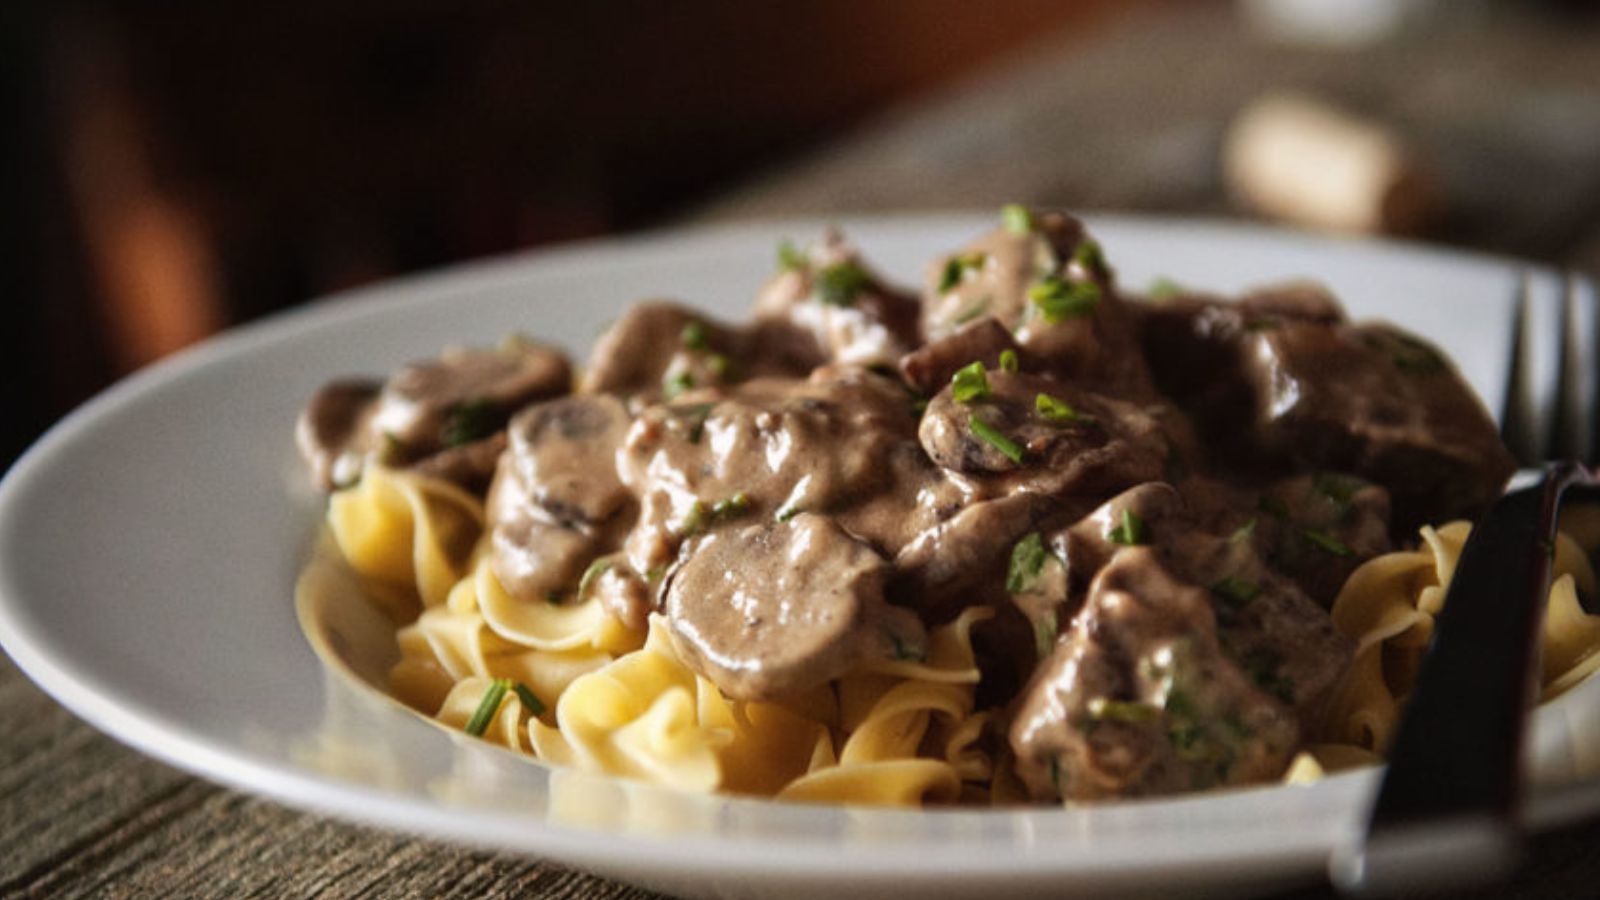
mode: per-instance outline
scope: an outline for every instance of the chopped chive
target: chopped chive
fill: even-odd
[[[1048,422],[1056,424],[1064,424],[1079,423],[1088,424],[1094,421],[1091,417],[1082,414],[1064,400],[1045,393],[1037,393],[1035,400],[1035,412]]]
[[[1342,557],[1349,556],[1353,552],[1349,546],[1322,531],[1311,529],[1303,529],[1302,534],[1306,539],[1319,548],[1335,556]]]
[[[804,511],[799,505],[785,505],[776,512],[775,519],[778,522],[785,522]]]
[[[663,379],[663,394],[666,401],[671,401],[681,394],[695,387],[693,376],[685,369]]]
[[[1158,720],[1161,715],[1161,710],[1150,704],[1138,701],[1129,701],[1115,700],[1104,697],[1095,697],[1088,702],[1087,710],[1092,718],[1101,721],[1113,721],[1134,724],[1147,724]]]
[[[1252,539],[1257,523],[1257,519],[1253,518],[1241,526],[1231,533],[1227,540],[1229,544],[1235,545],[1247,542]]]
[[[588,590],[599,577],[615,565],[609,557],[600,557],[591,562],[581,576],[576,593],[576,599],[581,601],[587,594]]]
[[[786,271],[804,271],[808,266],[807,257],[790,241],[785,239],[779,242],[777,249],[777,257],[780,268]]]
[[[525,685],[519,681],[511,681],[511,689],[517,696],[524,708],[528,710],[531,715],[536,716],[542,715],[546,710],[545,704]]]
[[[942,270],[939,288],[939,293],[946,293],[958,285],[965,277],[966,272],[980,270],[987,260],[987,254],[975,251],[968,253],[954,255],[947,260]]]
[[[1012,549],[1007,571],[1006,587],[1008,592],[1014,594],[1024,593],[1030,590],[1039,576],[1046,560],[1046,551],[1043,545],[1041,534],[1037,531],[1029,534],[1017,542]]]
[[[1236,577],[1230,576],[1212,585],[1210,589],[1213,594],[1230,606],[1235,607],[1243,606],[1256,597],[1260,591],[1259,585]]]
[[[1002,221],[1006,230],[1016,235],[1026,235],[1034,231],[1034,217],[1032,212],[1028,207],[1021,204],[1011,203],[1003,206],[1001,211]]]
[[[1105,534],[1106,538],[1112,542],[1125,546],[1135,546],[1147,543],[1147,528],[1144,519],[1131,509],[1124,508],[1121,514],[1120,523]]]
[[[885,629],[892,644],[892,658],[897,661],[919,662],[926,660],[926,648],[913,643],[908,643],[896,633]]]
[[[974,416],[969,421],[970,430],[978,437],[993,447],[1015,463],[1022,463],[1025,453],[1023,447],[986,422]]]
[[[707,368],[720,379],[728,379],[733,369],[732,362],[728,356],[720,353],[709,353],[706,358]]]
[[[707,513],[707,508],[703,502],[696,499],[689,506],[678,529],[678,535],[683,536],[688,536],[696,533],[704,527]]]
[[[1158,302],[1172,299],[1182,294],[1184,290],[1181,284],[1167,277],[1158,277],[1151,283],[1146,292],[1150,299]]]
[[[743,492],[738,492],[731,497],[713,504],[710,510],[711,517],[715,520],[723,520],[741,515],[748,511],[751,503],[747,494]]]
[[[1050,612],[1047,617],[1036,622],[1034,628],[1037,658],[1042,661],[1051,655],[1059,635],[1059,625],[1054,612]]]
[[[1073,260],[1077,263],[1087,272],[1096,277],[1104,276],[1108,270],[1101,246],[1098,242],[1092,239],[1084,239],[1077,247],[1074,252]]]
[[[860,293],[870,285],[870,278],[864,269],[855,261],[846,260],[823,268],[817,275],[817,298],[826,305],[847,307],[852,306]]]
[[[981,361],[976,361],[954,372],[952,379],[952,396],[957,403],[969,403],[989,397],[992,393],[986,376],[986,369]]]
[[[483,399],[472,399],[451,405],[442,432],[442,441],[446,448],[460,447],[488,437],[496,431],[500,424],[500,415],[493,403]]]
[[[987,312],[990,302],[990,298],[986,298],[969,306],[956,316],[952,322],[956,325],[962,325],[977,319]]]
[[[1098,285],[1091,281],[1073,282],[1051,274],[1028,287],[1028,298],[1044,320],[1049,323],[1058,323],[1068,318],[1080,317],[1092,314],[1100,302],[1101,291]]]
[[[693,350],[704,350],[707,346],[707,334],[704,324],[698,320],[690,320],[683,327],[680,333],[680,342],[687,348]]]
[[[387,465],[397,465],[404,461],[409,454],[409,449],[406,443],[392,432],[385,430],[382,434],[383,446],[378,454],[378,462]]]
[[[507,691],[511,689],[510,679],[493,679],[476,709],[464,727],[465,733],[480,738],[485,732],[499,709]]]
[[[999,355],[998,363],[1001,370],[1010,373],[1015,373],[1019,371],[1019,359],[1015,350],[1009,349],[1004,349]]]
[[[1357,488],[1353,480],[1341,477],[1331,473],[1316,473],[1312,479],[1313,487],[1327,498],[1336,506],[1342,510],[1348,508],[1352,501]]]

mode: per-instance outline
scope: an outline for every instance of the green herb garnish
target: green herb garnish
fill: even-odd
[[[1161,710],[1150,704],[1138,701],[1129,701],[1115,700],[1104,697],[1096,697],[1091,699],[1087,705],[1087,711],[1092,718],[1099,721],[1112,721],[1133,724],[1147,724],[1157,721],[1161,716]]]
[[[743,492],[738,492],[731,497],[714,503],[709,510],[713,520],[723,520],[741,515],[748,512],[751,502],[747,494]]]
[[[790,241],[786,239],[779,242],[777,249],[777,257],[780,268],[786,271],[804,271],[808,266],[808,261],[805,255]]]
[[[493,679],[476,709],[464,727],[465,733],[477,737],[482,737],[498,711],[505,696],[512,686],[511,679]]]
[[[896,632],[885,630],[892,645],[892,658],[897,661],[920,662],[926,659],[926,648],[916,644],[906,642]]]
[[[683,370],[664,378],[662,387],[664,399],[670,401],[695,386],[693,376],[687,370]]]
[[[1009,593],[1016,594],[1028,592],[1037,580],[1047,558],[1047,552],[1044,548],[1041,533],[1032,532],[1017,542],[1012,549],[1007,571],[1006,588]]]
[[[709,353],[706,358],[706,366],[717,378],[727,380],[733,371],[733,364],[729,357],[720,353]]]
[[[947,260],[943,268],[938,289],[940,293],[948,292],[958,285],[965,277],[965,273],[969,271],[976,271],[982,268],[987,259],[987,253],[975,252],[954,255]]]
[[[516,695],[524,708],[528,710],[531,715],[536,716],[542,715],[546,710],[545,704],[525,685],[519,681],[512,681],[511,689]]]
[[[707,346],[707,335],[705,325],[698,320],[691,320],[683,326],[680,335],[680,340],[683,346],[691,350],[704,350]]]
[[[1018,235],[1028,235],[1034,230],[1034,217],[1032,212],[1028,207],[1021,204],[1011,203],[1003,206],[1001,212],[1002,221],[1005,228],[1008,232]]]
[[[1015,463],[1021,464],[1026,453],[1023,447],[986,422],[974,416],[969,421],[969,428],[976,436],[986,442]]]
[[[1051,274],[1028,287],[1028,297],[1040,316],[1048,323],[1058,323],[1068,318],[1080,317],[1092,314],[1100,303],[1101,291],[1098,285],[1091,281],[1073,282]]]
[[[478,441],[491,435],[500,427],[500,415],[493,403],[484,399],[472,399],[451,405],[442,432],[442,440],[445,448],[455,448]]]
[[[1108,270],[1101,246],[1097,241],[1090,239],[1085,239],[1075,248],[1073,260],[1077,263],[1087,272],[1094,276],[1104,276]]]
[[[862,267],[854,261],[847,260],[823,268],[816,276],[817,297],[823,304],[844,307],[852,306],[860,292],[867,288],[871,282],[870,277]]]
[[[1045,393],[1037,393],[1035,399],[1035,412],[1046,421],[1055,424],[1092,424],[1094,419],[1079,412],[1066,401]]]
[[[1123,508],[1119,524],[1106,532],[1106,538],[1114,543],[1125,546],[1134,546],[1148,543],[1147,527],[1143,518],[1130,509]]]
[[[1260,586],[1254,583],[1233,576],[1229,576],[1212,585],[1210,589],[1213,594],[1228,605],[1235,608],[1243,606],[1256,597],[1260,591]]]
[[[1158,277],[1150,285],[1146,293],[1151,300],[1159,302],[1170,300],[1184,293],[1184,288],[1178,282],[1166,277]]]
[[[1314,529],[1303,529],[1301,533],[1311,543],[1321,549],[1335,556],[1342,557],[1349,556],[1353,552],[1350,547],[1325,532]]]
[[[1005,349],[999,354],[998,363],[1001,370],[1010,373],[1015,373],[1019,371],[1019,359],[1015,350],[1009,349]]]
[[[986,369],[981,361],[976,361],[954,372],[952,379],[952,397],[958,403],[969,403],[991,397],[991,390],[986,375]]]
[[[1037,658],[1043,660],[1051,655],[1059,635],[1059,625],[1055,615],[1052,611],[1048,617],[1035,622],[1034,630]]]
[[[600,557],[590,563],[581,576],[575,596],[581,601],[587,594],[589,588],[603,573],[613,568],[614,564],[609,557]]]
[[[793,518],[805,510],[797,505],[785,505],[776,512],[775,519],[778,522],[785,522]]]
[[[958,314],[953,321],[953,325],[962,325],[975,320],[984,315],[988,310],[990,298],[986,298],[968,307]]]

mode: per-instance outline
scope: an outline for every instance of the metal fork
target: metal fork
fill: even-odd
[[[1337,848],[1330,862],[1330,877],[1345,892],[1371,896],[1421,888],[1444,890],[1492,881],[1509,873],[1521,857],[1520,805],[1523,740],[1528,708],[1537,690],[1535,663],[1551,576],[1557,518],[1564,494],[1581,494],[1585,500],[1600,499],[1590,471],[1600,454],[1600,303],[1574,275],[1563,278],[1554,383],[1545,382],[1548,414],[1540,417],[1528,337],[1535,325],[1530,278],[1522,276],[1515,290],[1511,326],[1510,368],[1502,417],[1502,438],[1525,468],[1545,461],[1542,471],[1525,469],[1473,530],[1458,565],[1428,653],[1390,750],[1388,766],[1361,840]]]

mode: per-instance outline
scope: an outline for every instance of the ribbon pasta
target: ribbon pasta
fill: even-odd
[[[1472,525],[1462,521],[1421,529],[1422,545],[1415,551],[1385,554],[1367,562],[1350,575],[1330,611],[1336,628],[1358,642],[1355,658],[1342,683],[1336,688],[1323,722],[1321,739],[1334,747],[1357,748],[1365,754],[1329,748],[1311,754],[1327,761],[1330,769],[1358,761],[1375,761],[1391,742],[1402,704],[1410,691]],[[1567,535],[1560,534],[1554,564],[1554,577],[1543,631],[1541,672],[1542,700],[1549,700],[1570,688],[1600,666],[1600,616],[1586,614],[1579,602],[1579,592],[1593,594],[1596,575],[1583,549]]]
[[[483,739],[555,765],[672,787],[831,803],[910,805],[985,796],[997,767],[982,742],[990,714],[973,714],[973,691],[979,677],[970,631],[994,611],[976,606],[929,634],[925,660],[880,660],[814,691],[779,702],[732,701],[688,667],[676,653],[664,617],[653,615],[643,640],[607,612],[594,597],[570,604],[520,602],[504,589],[489,566],[482,502],[450,485],[410,473],[372,467],[357,485],[332,496],[328,524],[340,551],[374,600],[396,620],[409,621],[395,635],[401,658],[389,672],[391,694],[451,729],[465,729],[500,679],[523,687],[543,708],[529,709],[517,691],[507,691],[482,726]]]

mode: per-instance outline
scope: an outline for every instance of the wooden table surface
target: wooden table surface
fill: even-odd
[[[992,207],[1008,199],[1075,208],[1232,215],[1217,173],[1217,150],[1228,117],[1267,85],[1309,87],[1393,122],[1427,152],[1451,205],[1434,239],[1600,270],[1600,30],[1595,26],[1501,23],[1490,29],[1438,28],[1386,46],[1356,52],[1261,44],[1216,5],[1148,11],[1091,36],[1042,41],[1037,52],[867,124],[852,135],[708,203],[683,219],[683,224],[803,214]],[[187,896],[648,897],[652,894],[537,861],[463,849],[332,821],[211,785],[127,750],[64,711],[0,657],[0,896]],[[1483,897],[1593,897],[1600,876],[1600,820],[1537,837],[1514,883],[1482,892]],[[1328,886],[1312,884],[1289,897],[1330,897]]]

